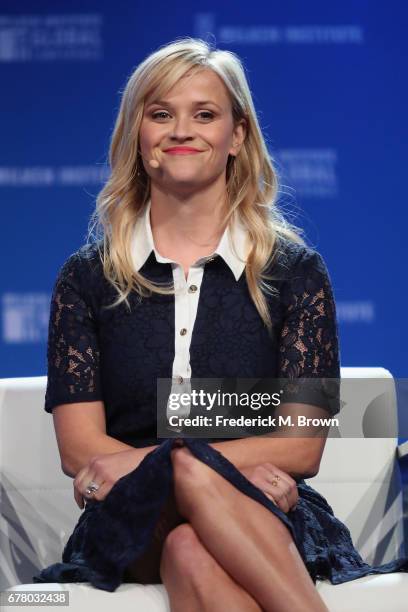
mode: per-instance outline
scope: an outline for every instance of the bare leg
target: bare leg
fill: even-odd
[[[263,612],[254,599],[227,574],[204,547],[191,526],[179,513],[173,491],[171,491],[154,531],[152,540],[145,553],[125,570],[124,581],[146,584],[163,582],[169,595],[172,612],[224,611],[227,605],[233,603],[234,612]]]
[[[174,470],[175,495],[179,512],[187,518],[207,550],[232,578],[239,584],[268,612],[329,612],[318,593],[288,530],[278,518],[257,502],[239,491],[214,470],[193,456],[187,448],[178,448],[171,452]]]
[[[205,548],[197,536],[193,528],[188,522],[173,529],[167,537],[164,545],[161,559],[160,572],[169,597],[171,612],[223,612],[230,608],[235,612],[263,612],[256,601],[239,585],[230,577]]]
[[[191,526],[179,513],[173,491],[171,491],[154,531],[152,541],[142,556],[128,566],[125,572],[124,581],[146,584],[163,582],[169,595],[172,612],[197,612],[201,611],[223,612],[228,604],[234,603],[234,612],[263,612],[253,598],[224,571],[204,547]]]

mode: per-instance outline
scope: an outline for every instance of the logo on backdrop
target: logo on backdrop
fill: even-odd
[[[6,293],[2,295],[1,303],[2,311],[2,341],[9,344],[45,342],[47,338],[49,313],[50,297],[49,293]]]
[[[75,14],[13,15],[0,15],[0,62],[61,61],[65,60],[96,61],[103,59],[103,39],[102,35],[103,15],[98,13]]]
[[[278,26],[270,24],[254,25],[222,25],[216,26],[216,13],[197,13],[194,17],[194,28],[195,36],[205,39],[208,35],[215,36],[217,43],[230,43],[256,45],[289,44],[329,44],[333,45],[344,44],[351,44],[358,45],[364,43],[364,32],[361,26],[352,24],[338,25],[321,24],[315,25],[294,25]]]
[[[0,186],[12,187],[25,186],[47,187],[48,186],[79,186],[104,183],[108,178],[110,174],[110,170],[107,165],[95,166],[81,165],[83,166],[63,166],[59,167],[43,166],[24,166],[20,167],[10,166],[0,166]]]
[[[365,323],[372,324],[375,319],[375,303],[369,299],[365,301],[340,301],[336,302],[336,308],[338,321],[341,323]]]
[[[338,178],[336,165],[337,163],[337,151],[334,149],[285,149],[277,152],[277,157],[282,166],[282,172],[280,172],[282,179],[289,182],[289,185],[295,188],[297,195],[304,197],[323,198],[334,198],[339,195]]]

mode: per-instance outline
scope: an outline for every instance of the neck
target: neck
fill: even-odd
[[[225,214],[226,194],[225,182],[221,185],[213,185],[206,189],[187,195],[174,194],[163,190],[156,185],[152,185],[151,194],[151,203],[150,220],[154,242],[158,251],[162,254],[160,248],[167,252],[186,252],[191,251],[195,252],[206,251],[212,252],[218,244],[225,228],[220,225]]]

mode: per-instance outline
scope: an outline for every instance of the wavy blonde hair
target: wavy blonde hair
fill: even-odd
[[[203,69],[211,69],[221,78],[229,93],[235,126],[242,118],[246,120],[246,134],[244,142],[237,156],[229,156],[226,171],[227,214],[224,220],[225,227],[237,214],[247,230],[251,245],[245,269],[247,285],[252,299],[267,328],[271,332],[272,325],[265,293],[273,294],[276,290],[265,281],[274,278],[265,273],[276,253],[277,237],[281,235],[295,242],[303,243],[300,230],[286,220],[277,207],[278,177],[261,131],[242,63],[237,55],[230,51],[213,49],[205,40],[185,37],[164,45],[144,59],[132,73],[123,92],[119,111],[112,135],[109,156],[111,175],[97,197],[95,210],[91,218],[88,240],[92,236],[101,239],[99,250],[105,277],[116,289],[118,296],[111,308],[124,301],[129,308],[128,295],[134,289],[140,296],[149,296],[153,292],[164,294],[174,294],[174,285],[154,284],[134,269],[131,253],[132,236],[136,220],[141,215],[150,196],[150,178],[144,168],[139,149],[139,130],[143,117],[145,101],[153,94],[159,98],[167,93],[187,72],[192,75]]]

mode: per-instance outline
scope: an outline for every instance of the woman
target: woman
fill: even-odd
[[[334,301],[328,274],[321,256],[309,248],[276,210],[277,179],[258,123],[242,65],[234,53],[212,49],[202,40],[186,38],[160,48],[137,66],[126,87],[112,139],[110,157],[112,175],[98,197],[95,221],[102,230],[102,239],[85,246],[67,260],[58,277],[53,296],[50,322],[48,383],[45,409],[53,414],[63,471],[74,478],[75,500],[84,510],[63,552],[63,561],[43,570],[34,580],[40,582],[90,581],[94,586],[112,591],[123,581],[165,583],[173,611],[223,610],[228,603],[236,611],[283,610],[327,610],[313,584],[318,576],[337,584],[366,574],[408,569],[406,559],[375,568],[364,563],[353,546],[348,529],[334,517],[329,504],[302,479],[317,474],[326,436],[254,436],[238,439],[157,438],[156,427],[157,378],[171,379],[172,391],[182,388],[192,378],[280,378],[294,380],[340,377]],[[288,394],[280,410],[323,416],[338,411],[320,382],[306,398]]]

